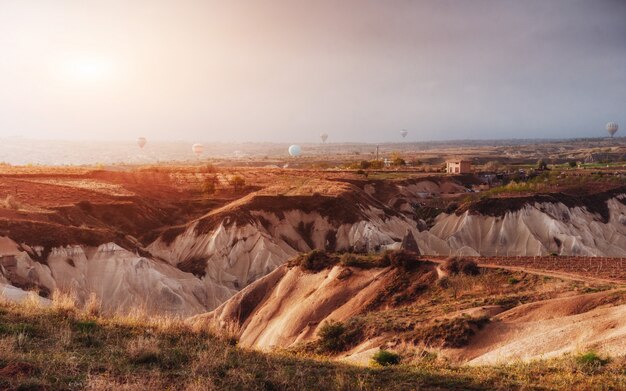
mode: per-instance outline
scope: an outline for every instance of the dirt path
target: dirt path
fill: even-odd
[[[479,261],[476,263],[481,267],[496,269],[500,269],[512,271],[523,272],[543,276],[566,279],[584,282],[589,282],[609,284],[617,284],[621,286],[626,286],[626,281],[617,279],[608,279],[576,274],[567,272],[554,271],[518,266],[512,266],[487,263],[483,263]],[[430,258],[425,258],[428,260],[442,265],[445,261],[444,259]]]

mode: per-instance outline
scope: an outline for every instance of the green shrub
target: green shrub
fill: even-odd
[[[510,277],[508,280],[508,282],[510,285],[514,285],[520,282],[520,280],[514,277]]]
[[[372,363],[376,365],[385,366],[396,365],[400,363],[401,359],[400,355],[393,352],[382,349],[376,352],[372,358]]]
[[[341,351],[345,348],[344,336],[346,329],[343,323],[334,321],[328,321],[322,325],[318,333],[319,339],[319,345],[322,351],[336,352]]]
[[[75,322],[75,326],[76,330],[82,333],[88,334],[95,330],[98,326],[96,322],[91,320],[80,320]]]
[[[592,351],[580,354],[576,357],[576,361],[579,365],[591,368],[599,368],[607,364],[609,360],[601,357],[596,353]]]
[[[295,264],[300,266],[305,270],[317,272],[330,267],[337,263],[337,259],[331,256],[322,250],[314,250],[308,253],[300,255],[295,261]]]
[[[346,323],[335,321],[328,321],[323,324],[318,332],[318,346],[320,352],[332,352],[334,353],[343,351],[355,345],[361,340],[362,335],[362,324],[356,319],[351,319]]]

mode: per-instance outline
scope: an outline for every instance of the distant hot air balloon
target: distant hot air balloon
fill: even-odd
[[[147,141],[148,140],[144,137],[139,137],[137,141],[138,146],[142,149],[146,145]]]
[[[406,129],[404,129],[400,131],[400,133],[404,139],[407,136],[408,132]]]
[[[199,158],[200,156],[203,152],[203,145],[198,143],[194,143],[192,147],[192,152]]]
[[[298,157],[301,153],[301,147],[298,145],[291,145],[288,150],[289,154],[293,157]]]
[[[320,136],[321,139],[324,144],[328,138],[328,134],[324,133],[323,132]]]
[[[618,131],[618,124],[613,122],[609,122],[606,126],[607,131],[612,139],[613,135]]]

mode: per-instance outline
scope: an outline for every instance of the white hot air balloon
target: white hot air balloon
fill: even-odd
[[[192,152],[199,158],[202,153],[204,148],[202,144],[196,143],[192,145]]]
[[[289,154],[293,157],[296,157],[300,156],[301,152],[301,147],[298,145],[291,145],[288,150]]]
[[[400,133],[404,139],[407,136],[408,132],[406,129],[404,129],[400,131]]]
[[[147,142],[147,139],[144,137],[139,137],[137,141],[138,146],[142,149],[143,149]]]
[[[609,122],[606,126],[607,131],[612,139],[613,135],[618,131],[618,124],[613,122]]]
[[[328,134],[324,133],[323,132],[320,136],[321,139],[324,144],[328,138]]]

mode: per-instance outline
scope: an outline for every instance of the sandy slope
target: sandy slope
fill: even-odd
[[[391,272],[390,268],[365,270],[357,269],[348,269],[338,266],[315,273],[306,272],[299,268],[282,267],[248,287],[211,313],[196,317],[193,321],[202,322],[216,320],[225,327],[234,321],[241,331],[239,341],[242,345],[263,349],[270,349],[276,347],[289,347],[301,342],[313,339],[319,326],[326,320],[343,321],[356,314],[383,289]]]
[[[616,306],[612,305],[615,293],[611,291],[550,300],[524,305],[502,313],[494,317],[492,322],[475,337],[468,346],[462,349],[448,352],[449,356],[461,361],[473,364],[491,364],[502,363],[518,360],[526,361],[534,359],[554,357],[567,353],[576,353],[591,350],[613,356],[626,354],[626,304]]]
[[[299,267],[283,266],[252,284],[212,312],[191,318],[190,322],[213,322],[221,327],[237,330],[241,345],[265,350],[289,347],[316,339],[319,326],[328,320],[345,321],[358,314],[371,311],[369,305],[391,282],[395,268],[360,269],[337,266],[317,272],[304,271]],[[439,350],[439,354],[459,363],[482,364],[493,364],[558,356],[567,353],[592,350],[613,356],[626,354],[626,290],[611,290],[597,293],[566,295],[556,299],[536,301],[506,310],[499,306],[483,306],[445,314],[441,319],[488,316],[492,321],[462,348]],[[394,339],[394,334],[382,333],[370,337],[341,356],[346,360],[367,363],[376,350]],[[437,279],[436,265],[427,263],[423,272],[415,274],[415,278],[423,278],[431,271]],[[404,349],[419,349],[420,345],[412,346],[405,342]],[[430,351],[439,349],[430,347]]]

